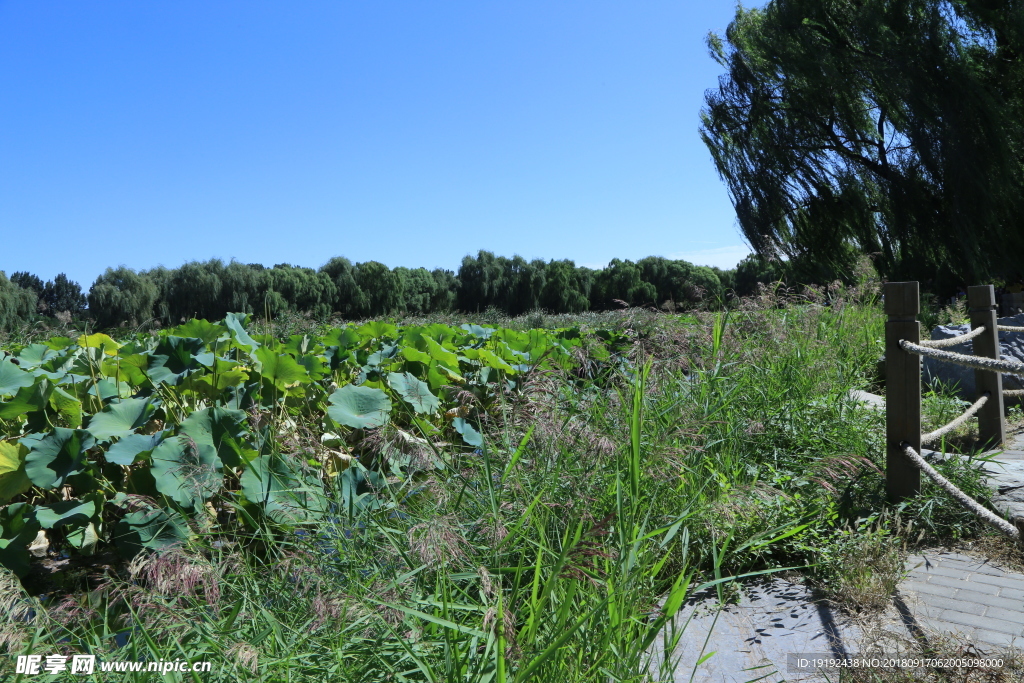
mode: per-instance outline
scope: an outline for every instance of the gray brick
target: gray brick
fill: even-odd
[[[922,567],[910,572],[910,576],[917,577],[921,577],[942,576],[952,578],[970,580],[972,577],[971,573],[960,568],[954,568],[943,564],[939,564],[926,571]]]
[[[1001,588],[999,594],[1002,597],[1009,600],[1020,602],[1024,602],[1024,590],[1019,590],[1008,588]]]
[[[955,598],[935,595],[928,595],[923,601],[925,609],[932,613],[938,613],[939,610],[945,610],[950,609],[980,616],[986,613],[986,610],[994,609],[987,605],[977,602],[960,600]]]
[[[997,595],[1000,591],[1000,587],[987,584],[974,583],[970,581],[962,579],[957,579],[941,576],[933,576],[928,578],[928,584],[938,586],[945,586],[950,588],[966,590],[979,593],[985,593],[993,595]]]
[[[969,579],[973,582],[981,583],[991,585],[1017,590],[1024,591],[1024,576],[1004,575],[1006,576],[995,576],[978,574]]]
[[[993,595],[961,590],[956,594],[955,599],[959,601],[971,602],[1000,608],[1013,609],[1019,605],[1021,601],[1014,601],[1000,595]]]
[[[985,608],[984,616],[991,617],[1024,624],[1024,609],[1016,609],[993,606],[989,606]],[[933,602],[929,599],[929,603]]]
[[[899,586],[899,590],[903,593],[919,593],[939,596],[944,597],[951,597],[954,591],[948,587],[930,584],[919,581],[910,580],[902,582]]]
[[[1005,577],[1006,576],[1019,576],[1021,575],[1012,573],[987,563],[979,563],[971,567],[970,570],[973,574],[991,576]]]
[[[939,619],[933,618],[928,619],[922,618],[918,620],[918,624],[925,632],[926,636],[930,633],[960,634],[969,639],[973,637],[976,629],[972,627],[960,624],[956,624]]]
[[[979,616],[951,610],[945,610],[937,616],[940,621],[957,624],[1020,636],[1024,631],[1024,624],[992,618],[985,616]]]
[[[975,633],[976,640],[981,643],[999,648],[1005,648],[1014,647],[1018,649],[1024,649],[1024,638],[994,631],[982,629],[978,629]]]

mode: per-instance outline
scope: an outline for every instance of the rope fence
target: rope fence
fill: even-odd
[[[897,502],[920,494],[922,472],[971,512],[1019,543],[1023,542],[1024,519],[1013,520],[1019,525],[1004,520],[965,494],[938,473],[921,455],[922,446],[933,443],[977,416],[979,439],[985,447],[999,447],[1005,440],[1004,397],[1024,396],[1024,391],[1002,391],[1002,373],[1024,374],[1024,363],[1001,359],[998,331],[1024,332],[1022,327],[998,326],[994,288],[990,285],[968,287],[971,329],[968,333],[944,340],[922,340],[918,315],[920,311],[919,286],[918,282],[899,282],[885,285],[887,390],[886,405],[886,478],[887,492],[891,501]],[[921,370],[922,356],[975,369],[976,400],[964,413],[944,426],[925,434],[921,433]],[[942,350],[972,340],[973,355]]]
[[[985,327],[980,327],[965,334],[942,340],[920,340],[920,346],[932,348],[942,348],[956,346],[974,338],[985,332]]]
[[[988,400],[991,395],[987,392],[981,397],[961,415],[944,426],[927,434],[921,435],[921,445],[927,445],[933,443],[939,440],[948,433],[963,425],[977,413]]]

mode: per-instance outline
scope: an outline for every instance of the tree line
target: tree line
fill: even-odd
[[[336,315],[348,320],[400,314],[414,315],[453,311],[478,312],[493,308],[514,316],[537,310],[559,313],[608,310],[624,305],[681,308],[723,304],[730,293],[749,294],[761,283],[785,278],[785,272],[752,255],[735,269],[724,270],[661,257],[649,257],[635,261],[614,259],[602,270],[578,266],[573,261],[509,258],[482,251],[464,258],[457,272],[441,269],[390,267],[375,261],[354,263],[343,257],[334,257],[318,269],[281,264],[270,267],[216,259],[189,262],[177,268],[160,267],[137,271],[124,266],[109,268],[94,281],[87,294],[62,274],[47,283],[29,272],[15,272],[9,279],[0,270],[0,327],[6,328],[39,315],[91,320],[100,328],[154,321],[170,325],[194,317],[218,320],[230,311],[276,316],[286,311],[306,312],[323,320]]]

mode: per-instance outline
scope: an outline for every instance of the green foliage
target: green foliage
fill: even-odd
[[[13,328],[20,323],[27,320],[34,312],[36,308],[37,297],[33,291],[20,287],[9,280],[4,273],[0,270],[0,330]]]
[[[143,323],[152,317],[159,293],[156,285],[148,278],[128,268],[122,266],[115,269],[109,268],[99,276],[90,289],[88,299],[90,314],[95,318],[98,325],[103,328],[115,327],[123,324],[136,325]]]
[[[964,281],[982,282],[991,271],[1017,272],[1016,255],[1024,247],[1021,220],[1024,197],[1024,129],[1020,126],[1024,105],[1024,64],[1019,57],[1024,46],[1024,8],[1019,3],[943,2],[939,0],[859,1],[773,0],[762,8],[739,8],[724,37],[713,35],[708,40],[712,57],[726,69],[718,89],[707,93],[701,134],[730,193],[742,231],[757,252],[768,259],[783,256],[813,271],[803,277],[823,277],[813,270],[848,273],[851,252],[877,254],[879,271],[890,278],[926,280],[941,269]]]
[[[313,453],[295,448],[299,420],[348,453],[375,457],[382,468],[396,472],[411,466],[410,456],[398,450],[373,450],[374,433],[399,429],[415,444],[418,434],[464,440],[469,447],[483,443],[477,424],[521,392],[517,380],[527,372],[570,369],[578,362],[571,351],[583,343],[578,330],[520,332],[477,326],[398,327],[381,321],[331,330],[322,336],[295,335],[284,341],[247,331],[245,315],[231,313],[219,324],[195,319],[153,335],[139,333],[120,342],[103,333],[80,336],[74,345],[62,338],[19,348],[16,356],[0,359],[0,504],[6,512],[0,563],[18,573],[25,572],[30,528],[60,529],[69,551],[91,553],[113,544],[126,556],[166,548],[193,536],[190,527],[211,529],[210,511],[236,511],[235,521],[217,526],[219,533],[239,535],[254,525],[269,524],[282,528],[314,523],[325,514],[332,490],[353,500],[364,493],[346,471],[341,451]],[[325,273],[279,268],[268,277],[294,277],[295,289],[328,279]],[[615,363],[628,344],[620,334],[608,332],[604,363]],[[127,272],[124,281],[157,289],[143,277]],[[457,396],[474,395],[475,409],[464,409]],[[190,264],[192,270],[218,270],[215,264]]]

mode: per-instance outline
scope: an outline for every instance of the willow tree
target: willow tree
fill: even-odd
[[[1020,57],[1024,34],[1024,3],[1019,0],[772,0],[762,9],[739,9],[724,37],[709,36],[710,53],[726,70],[717,89],[707,92],[700,132],[728,189],[743,233],[760,255],[825,263],[849,256],[851,245],[861,252],[879,254],[875,264],[886,276],[930,279],[941,269],[966,282],[981,282],[994,272],[1016,270],[1024,240],[1024,70]]]

